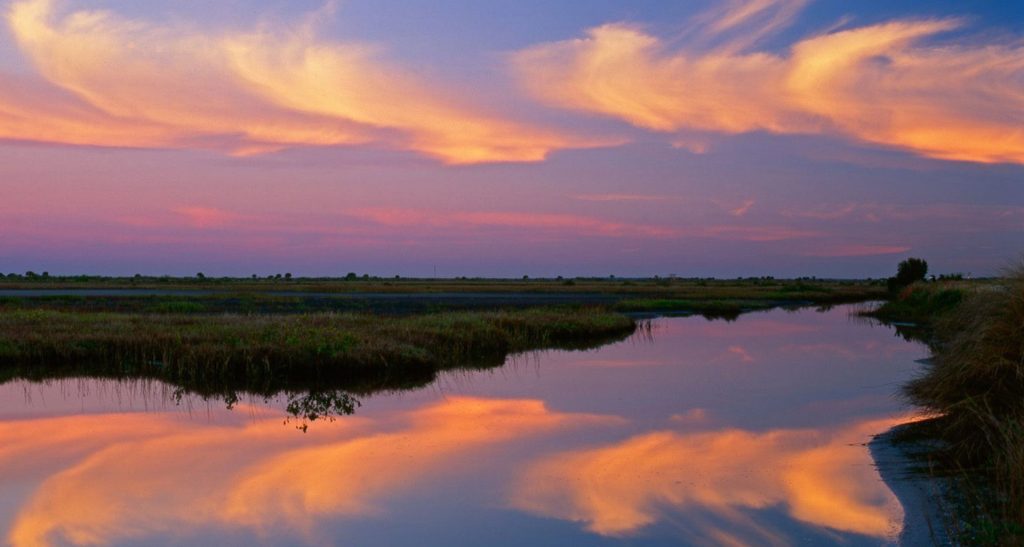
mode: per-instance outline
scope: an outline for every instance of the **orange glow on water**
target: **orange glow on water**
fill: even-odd
[[[276,526],[309,533],[317,517],[370,515],[384,511],[381,502],[445,473],[462,469],[480,449],[583,425],[622,424],[619,418],[552,412],[539,401],[454,397],[445,402],[417,409],[390,422],[375,423],[355,417],[317,425],[315,435],[301,436],[275,418],[261,417],[239,426],[196,426],[155,415],[102,415],[33,420],[0,424],[4,438],[14,440],[0,450],[4,473],[20,471],[5,464],[36,454],[50,455],[42,460],[48,467],[59,461],[60,469],[47,478],[20,511],[7,538],[14,546],[37,545],[63,540],[78,543],[103,543],[174,531],[182,527],[213,525],[262,531]]]
[[[899,527],[903,514],[895,497],[879,479],[865,448],[851,443],[861,443],[879,431],[906,421],[906,417],[857,423],[832,433],[813,430],[776,430],[760,433],[733,429],[686,434],[662,430],[630,438],[618,444],[554,455],[535,464],[527,471],[511,499],[512,506],[539,515],[580,522],[595,533],[615,536],[631,534],[663,518],[667,512],[698,508],[710,511],[740,534],[760,535],[765,531],[746,521],[743,511],[781,507],[797,520],[836,530],[885,537]],[[713,538],[728,531],[696,519],[697,537]]]

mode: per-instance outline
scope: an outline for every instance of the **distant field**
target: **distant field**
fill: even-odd
[[[658,278],[638,279],[598,278],[532,279],[422,279],[361,277],[345,278],[312,278],[278,279],[258,278],[137,277],[115,278],[86,276],[68,277],[0,276],[0,290],[98,289],[176,290],[242,293],[306,293],[329,294],[388,293],[405,294],[428,293],[538,293],[628,295],[667,299],[698,300],[746,299],[836,301],[851,301],[885,297],[885,280],[824,280],[816,279],[778,280],[771,278],[748,278],[735,280]]]

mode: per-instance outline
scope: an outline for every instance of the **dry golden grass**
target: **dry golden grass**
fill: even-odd
[[[1024,530],[1024,265],[1011,271],[1001,283],[984,286],[967,292],[962,303],[951,311],[942,314],[934,322],[933,361],[926,374],[907,385],[906,392],[913,402],[942,415],[937,430],[949,446],[947,466],[967,472],[967,476],[985,483],[982,499],[972,499],[969,504],[984,506],[983,521],[991,523],[988,532],[1000,543],[1020,543],[1019,531]]]

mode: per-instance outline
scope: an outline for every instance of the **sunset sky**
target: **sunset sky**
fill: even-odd
[[[676,1],[281,0],[0,0],[0,271],[103,274],[340,275],[351,272],[393,276],[496,276],[615,275],[880,277],[909,255],[926,258],[935,271],[993,275],[1024,252],[1024,2],[750,0],[725,2]]]

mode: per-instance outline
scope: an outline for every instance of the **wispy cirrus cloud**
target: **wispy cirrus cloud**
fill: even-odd
[[[733,216],[740,217],[745,216],[751,209],[755,205],[756,201],[749,199],[744,201],[735,207],[728,209],[729,214]]]
[[[338,43],[319,39],[312,22],[280,27],[266,25],[250,32],[207,32],[180,23],[160,24],[126,18],[109,11],[80,10],[62,15],[51,0],[25,0],[12,3],[5,17],[17,45],[34,66],[43,81],[0,77],[0,138],[77,145],[225,150],[238,155],[255,154],[298,146],[337,146],[366,144],[419,152],[452,164],[504,161],[540,161],[554,150],[612,144],[608,139],[586,138],[517,121],[469,105],[464,95],[412,75],[407,69],[387,61],[374,47],[359,43]]]
[[[756,49],[758,41],[791,23],[805,2],[789,0],[754,0],[730,3],[696,18],[687,30],[672,39],[657,37],[638,25],[614,23],[591,28],[580,38],[537,45],[512,54],[512,65],[530,94],[551,105],[619,118],[639,127],[670,133],[682,130],[730,134],[759,131],[787,134],[835,134],[860,141],[904,149],[925,157],[986,163],[1024,163],[1024,92],[1024,45],[1021,40],[933,44],[934,38],[965,26],[960,19],[900,19],[813,35],[794,41],[782,53]]]

